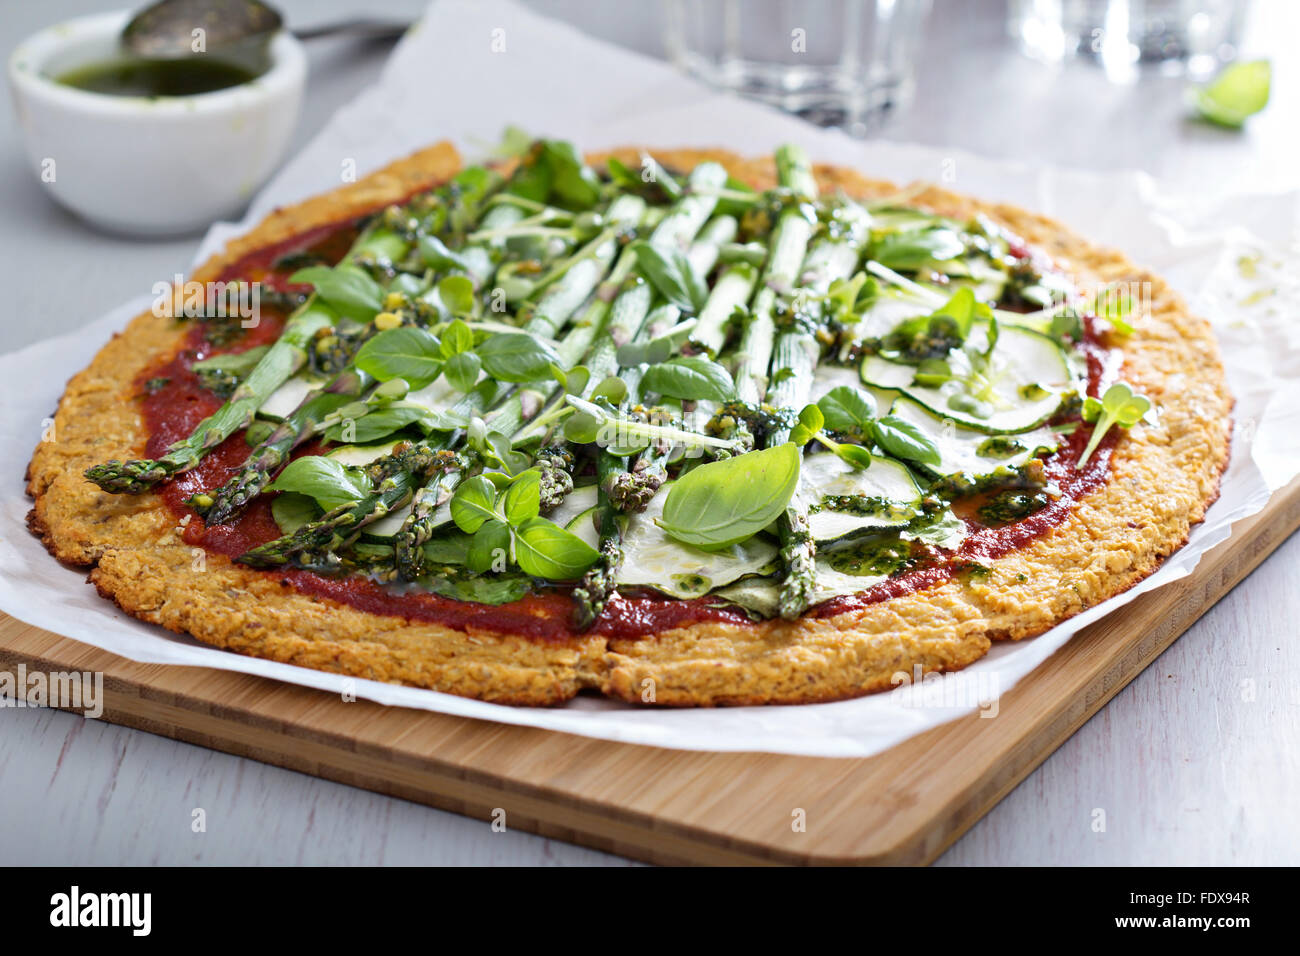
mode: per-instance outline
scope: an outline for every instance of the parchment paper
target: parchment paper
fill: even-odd
[[[584,697],[556,710],[512,708],[239,656],[136,622],[97,596],[80,572],[58,566],[23,526],[30,502],[22,492],[21,472],[69,376],[81,369],[108,338],[151,301],[147,294],[87,324],[83,331],[0,357],[0,458],[5,476],[0,499],[0,608],[19,619],[138,661],[212,667],[255,674],[379,702],[640,744],[693,750],[760,751],[843,757],[868,756],[976,708],[993,714],[997,692],[1005,692],[1083,627],[1139,595],[1188,574],[1204,552],[1227,537],[1232,522],[1261,510],[1270,494],[1300,472],[1300,333],[1294,320],[1300,289],[1285,267],[1296,262],[1296,194],[1237,196],[1208,201],[1168,198],[1143,174],[1102,175],[989,161],[962,152],[856,140],[705,90],[661,63],[596,41],[509,3],[448,0],[433,4],[425,20],[398,45],[378,84],[341,111],[256,198],[243,224],[214,226],[201,246],[196,263],[280,204],[333,188],[353,163],[360,175],[436,139],[452,138],[471,158],[497,139],[506,123],[574,140],[585,150],[631,143],[653,146],[726,146],[740,153],[764,154],[783,141],[798,141],[818,160],[845,164],[901,183],[926,178],[978,197],[1011,201],[1058,218],[1096,241],[1116,246],[1164,276],[1216,325],[1237,402],[1235,451],[1217,503],[1183,549],[1141,585],[1028,642],[1001,645],[965,671],[867,698],[839,703],[790,707],[658,711]]]

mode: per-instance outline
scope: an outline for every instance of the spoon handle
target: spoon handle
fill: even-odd
[[[294,29],[292,35],[301,40],[308,40],[330,35],[347,35],[377,40],[396,40],[412,25],[408,22],[404,22],[367,18],[354,18],[311,27]]]

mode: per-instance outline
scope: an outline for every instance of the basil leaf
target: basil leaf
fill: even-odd
[[[566,439],[577,444],[591,444],[596,442],[599,438],[604,421],[589,413],[579,411],[568,418],[564,425],[564,432]]]
[[[696,326],[696,320],[693,319],[680,323],[661,335],[648,341],[640,342],[629,342],[617,348],[616,357],[621,367],[633,367],[643,364],[655,364],[663,362],[678,354],[682,345],[689,340],[690,334]]]
[[[355,364],[381,382],[400,377],[406,380],[412,389],[419,389],[436,379],[442,368],[440,343],[437,338],[424,329],[412,326],[405,326],[380,332],[365,342],[356,355]]]
[[[497,496],[495,487],[491,481],[480,474],[464,481],[452,496],[449,505],[452,518],[458,528],[468,533],[476,533],[488,519],[498,519],[495,507]]]
[[[795,491],[800,475],[801,452],[795,444],[787,443],[775,447],[701,465],[686,473],[671,485],[659,524],[668,535],[682,542],[706,549],[718,549],[747,539],[768,526],[784,511]]]
[[[551,190],[568,204],[581,209],[591,208],[600,199],[600,182],[598,176],[584,163],[573,144],[562,141],[551,140],[544,142],[543,153],[551,166]]]
[[[933,261],[942,261],[958,257],[965,252],[965,245],[956,232],[945,227],[936,227],[928,229],[903,231],[887,233],[874,244],[870,258],[891,269],[903,271],[914,271]]]
[[[321,516],[322,510],[310,496],[291,492],[278,494],[271,503],[272,516],[282,534],[291,534],[299,528]]]
[[[868,449],[860,445],[844,443],[839,445],[836,449],[836,454],[843,460],[856,468],[864,470],[870,467],[872,463],[872,456]]]
[[[439,536],[426,543],[423,549],[427,560],[436,564],[464,565],[466,563],[470,541],[470,536],[458,531],[443,531]]]
[[[458,600],[494,606],[513,602],[522,598],[531,590],[532,584],[528,577],[518,574],[504,574],[449,578],[432,578],[427,583],[428,589],[437,594]]]
[[[517,527],[540,514],[540,472],[534,468],[521,473],[504,494],[504,512],[507,522],[512,526]]]
[[[342,315],[362,321],[368,321],[381,310],[384,293],[382,286],[366,272],[358,267],[346,264],[341,264],[332,268],[325,266],[313,266],[298,270],[288,278],[290,283],[312,285],[317,296]]]
[[[367,444],[388,436],[402,428],[420,420],[425,417],[426,411],[418,406],[410,405],[391,405],[386,407],[375,409],[351,422],[350,427],[345,423],[331,427],[325,434],[328,440],[335,442]]]
[[[582,396],[590,380],[590,370],[584,366],[578,365],[565,374],[561,381],[566,393]]]
[[[825,419],[818,405],[810,403],[799,412],[797,423],[791,431],[789,441],[800,448],[814,438],[822,429],[825,423]]]
[[[512,442],[509,436],[496,432],[487,435],[482,452],[486,460],[497,465],[508,474],[512,476],[518,475],[531,463],[528,455],[522,452],[513,450]]]
[[[530,146],[521,160],[521,164],[512,176],[505,192],[539,203],[545,202],[551,193],[553,177],[552,166],[547,154],[541,150],[533,152]]]
[[[603,398],[615,407],[621,405],[628,395],[628,388],[626,382],[615,376],[609,376],[596,386],[592,391],[589,397],[592,402]]]
[[[532,576],[552,580],[569,580],[579,577],[599,558],[598,552],[580,538],[546,518],[534,516],[516,529],[516,561],[521,569]]]
[[[475,307],[475,300],[473,283],[466,276],[454,275],[441,279],[437,285],[439,299],[448,310],[457,315],[472,315]]]
[[[489,375],[498,380],[515,383],[533,382],[550,378],[550,364],[560,365],[559,358],[551,347],[524,333],[502,333],[488,338],[477,348],[483,367]]]
[[[477,530],[470,541],[465,565],[471,570],[479,573],[490,570],[504,570],[508,567],[512,536],[509,527],[497,517],[484,522]]]
[[[440,349],[442,356],[448,359],[455,355],[472,350],[474,343],[474,333],[462,319],[456,319],[443,330],[441,338]]]
[[[305,495],[313,499],[326,511],[344,504],[360,500],[370,492],[370,483],[363,472],[349,470],[340,462],[329,457],[312,455],[298,458],[290,462],[266,489],[272,491],[292,492]]]
[[[684,400],[706,400],[720,402],[729,401],[735,397],[735,387],[730,373],[721,365],[701,356],[686,356],[672,359],[661,364],[653,365],[646,371],[642,381],[642,387],[644,391]]]
[[[938,450],[933,441],[914,424],[906,420],[893,416],[884,416],[875,422],[873,429],[876,442],[887,454],[905,461],[915,461],[926,464],[936,465],[940,464],[941,458]]]
[[[606,168],[612,182],[627,190],[632,191],[638,190],[644,185],[639,176],[617,158],[611,157],[606,161]]]
[[[678,249],[666,250],[643,240],[632,244],[638,268],[663,297],[684,311],[694,313],[702,309],[707,298],[707,289],[684,254]]]
[[[469,270],[468,262],[461,256],[450,249],[436,236],[426,234],[420,236],[418,240],[418,248],[421,258],[426,265],[435,270],[442,271],[457,269],[465,271]]]
[[[875,402],[871,395],[855,387],[846,385],[834,388],[817,401],[817,405],[823,414],[825,427],[838,432],[851,432],[863,427],[875,417],[876,409]]]
[[[471,390],[477,381],[481,366],[481,358],[472,352],[462,352],[452,356],[445,366],[444,374],[448,382],[458,391],[467,392]]]

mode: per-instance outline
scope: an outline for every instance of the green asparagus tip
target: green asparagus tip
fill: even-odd
[[[112,493],[125,494],[142,494],[169,476],[167,470],[154,460],[111,460],[84,470],[84,476],[104,490]]]

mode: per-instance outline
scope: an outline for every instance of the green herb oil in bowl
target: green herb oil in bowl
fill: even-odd
[[[57,82],[84,91],[114,96],[135,97],[183,97],[213,92],[244,84],[256,78],[260,73],[244,66],[206,57],[195,57],[181,60],[121,59],[95,63],[69,70],[55,77]]]

